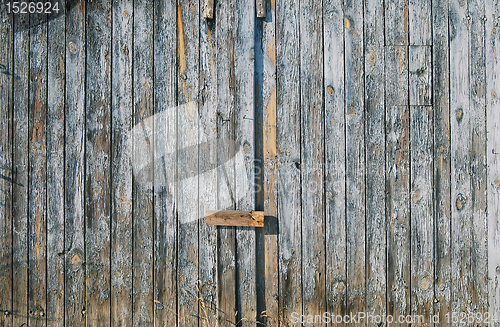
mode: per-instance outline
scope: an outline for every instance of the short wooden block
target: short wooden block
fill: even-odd
[[[230,226],[257,227],[264,227],[264,211],[246,211],[224,210],[207,210],[205,217],[205,225]]]

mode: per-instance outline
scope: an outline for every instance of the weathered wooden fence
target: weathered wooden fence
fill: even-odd
[[[40,16],[9,13],[6,4],[0,5],[0,326],[290,326],[302,319],[307,326],[327,325],[322,313],[343,325],[387,326],[391,315],[396,325],[409,325],[398,316],[423,315],[428,325],[499,325],[500,301],[500,3],[496,0],[268,0],[264,18],[256,18],[254,0],[216,0],[213,19],[203,19],[204,0],[109,0],[73,1],[57,0],[61,12],[41,20]],[[208,209],[265,210],[265,228],[205,227],[203,216]],[[373,314],[373,319],[350,320],[358,313]]]

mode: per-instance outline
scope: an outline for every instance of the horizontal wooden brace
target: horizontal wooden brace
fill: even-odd
[[[205,225],[230,226],[257,227],[264,227],[264,211],[246,211],[224,210],[207,210],[205,217]]]

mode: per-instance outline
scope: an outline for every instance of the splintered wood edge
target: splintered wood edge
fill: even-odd
[[[224,210],[207,210],[205,216],[205,225],[228,226],[258,227],[264,227],[264,211],[246,211]]]

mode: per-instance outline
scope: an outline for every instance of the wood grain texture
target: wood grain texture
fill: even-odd
[[[217,139],[217,209],[236,209],[235,155],[236,151],[235,126],[236,115],[235,100],[236,77],[235,72],[235,31],[232,27],[235,19],[235,5],[233,1],[223,0],[218,3],[216,12],[217,54],[217,119],[216,123]],[[218,231],[217,248],[217,268],[218,278],[217,282],[218,318],[218,326],[232,326],[237,324],[237,307],[235,290],[237,289],[236,252],[236,236],[234,227],[219,227]]]
[[[387,314],[396,316],[409,314],[410,310],[410,232],[409,181],[410,175],[409,132],[409,108],[405,106],[388,106],[386,111],[386,151],[387,197],[386,203],[387,209],[387,252]]]
[[[432,50],[430,46],[409,46],[409,53],[408,63],[409,67],[409,105],[428,106],[432,104]]]
[[[451,165],[452,169],[451,184],[451,203],[452,211],[451,221],[452,253],[451,257],[452,295],[452,312],[465,312],[472,310],[471,301],[472,281],[471,268],[473,200],[471,201],[472,189],[470,165],[471,159],[471,122],[473,114],[470,104],[470,91],[469,87],[470,77],[469,69],[470,65],[469,39],[468,22],[466,18],[468,13],[467,4],[463,1],[454,0],[449,3],[450,45],[450,103],[451,137]]]
[[[487,192],[488,244],[488,275],[489,281],[488,285],[489,313],[499,319],[500,305],[500,187],[500,151],[497,150],[500,148],[500,102],[498,98],[500,87],[500,75],[499,71],[500,57],[499,21],[500,13],[500,5],[495,1],[485,1],[486,23],[486,41],[485,53],[486,61],[486,126],[488,134],[487,141]],[[498,322],[492,326],[500,326]]]
[[[229,226],[254,227],[264,227],[264,211],[247,211],[225,210],[207,210],[205,216],[205,221],[206,225]]]
[[[13,257],[13,237],[12,233],[13,219],[12,211],[13,181],[13,133],[13,74],[13,47],[14,43],[13,16],[7,12],[6,7],[0,7],[0,20],[2,23],[0,29],[0,41],[2,45],[0,49],[0,64],[2,65],[0,75],[0,172],[1,176],[0,183],[0,247],[2,251],[0,258],[0,315],[0,326],[12,326],[13,320],[12,310],[13,304],[12,299],[13,265],[12,267]]]
[[[111,110],[110,106],[111,78],[111,1],[104,0],[89,2],[86,8],[87,19],[86,50],[86,107],[85,170],[85,208],[86,226],[85,243],[87,303],[87,326],[109,326],[111,322],[110,313],[110,284],[111,264],[110,259],[111,243],[110,208],[111,138]]]
[[[30,52],[29,61],[30,65],[29,78],[29,105],[28,136],[29,142],[28,163],[29,167],[28,182],[28,267],[29,271],[28,286],[28,303],[29,325],[35,324],[46,327],[46,260],[47,256],[46,229],[47,212],[46,203],[47,191],[46,187],[47,169],[46,135],[47,101],[47,27],[44,23],[30,27]]]
[[[431,106],[410,106],[410,145],[411,161],[410,165],[411,177],[411,202],[410,206],[411,218],[411,282],[411,315],[423,316],[427,323],[433,312],[434,290],[433,286],[434,276],[434,215],[432,187],[433,181],[433,157],[432,152],[433,136],[433,119]]]
[[[365,267],[366,257],[366,211],[365,207],[366,195],[365,182],[366,178],[365,143],[365,110],[363,101],[365,92],[364,81],[364,46],[363,3],[354,1],[344,1],[345,69],[345,102],[344,109],[346,120],[346,200],[347,273],[347,312],[364,312],[366,307],[366,271]]]
[[[132,195],[133,225],[133,254],[132,258],[133,262],[132,282],[133,320],[133,325],[153,326],[154,322],[153,302],[154,298],[153,281],[154,200],[153,188],[154,176],[154,165],[149,165],[142,170],[141,175],[134,174]],[[144,120],[154,115],[153,84],[154,45],[153,35],[153,1],[134,2],[133,51],[133,67],[132,71],[133,77],[133,126],[145,126]],[[154,161],[154,131],[147,125],[140,134],[133,136],[133,157],[134,163],[143,160]],[[141,148],[144,143],[147,147],[147,158],[139,159],[140,151],[146,150]]]
[[[300,37],[300,81],[301,129],[302,133],[301,144],[301,155],[300,168],[302,184],[301,204],[302,208],[302,287],[303,315],[320,315],[326,311],[325,250],[324,201],[323,197],[324,187],[323,161],[324,147],[324,122],[323,101],[324,97],[323,74],[323,57],[321,49],[323,38],[322,13],[322,2],[304,0],[300,2],[299,23],[300,28],[299,33],[308,37]]]
[[[260,275],[260,268],[264,270],[263,282],[259,284],[257,292],[264,292],[264,299],[257,303],[257,312],[260,322],[266,326],[279,326],[278,294],[279,290],[278,279],[278,261],[279,257],[278,238],[277,203],[277,148],[276,127],[277,123],[276,90],[276,7],[276,1],[264,1],[266,10],[265,19],[258,22],[256,34],[262,33],[260,49],[258,42],[255,46],[255,68],[257,72],[258,89],[260,94],[256,100],[256,108],[262,111],[261,125],[262,123],[262,147],[259,151],[259,132],[256,136],[256,151],[263,160],[259,166],[261,170],[257,176],[262,176],[262,182],[257,185],[263,185],[263,206],[255,209],[263,209],[267,216],[264,222],[265,228],[257,234],[257,249],[264,238],[264,253],[257,253],[257,255],[264,259],[264,267],[259,266],[263,263],[257,259],[257,271]],[[261,72],[261,81],[258,79]]]
[[[177,1],[163,0],[154,2],[154,61],[156,67],[163,67],[159,69],[154,69],[154,95],[155,109],[154,128],[156,137],[154,139],[155,158],[154,175],[155,224],[154,255],[154,295],[155,325],[169,327],[177,324],[177,259],[177,233],[176,198],[177,193],[176,174],[176,154],[162,157],[166,145],[166,141],[170,140],[172,146],[176,146],[177,125],[176,116],[177,80],[178,80],[176,47],[170,45],[177,40]],[[162,119],[162,114],[169,118]]]
[[[64,294],[64,281],[65,265],[64,256],[60,255],[64,252],[64,218],[65,213],[64,198],[65,183],[64,168],[65,158],[64,154],[65,120],[65,75],[66,71],[65,60],[65,13],[48,22],[47,95],[47,129],[46,134],[47,150],[47,306],[46,310],[47,318],[47,326],[64,326],[64,311],[65,307]],[[65,2],[61,0],[61,10],[65,11]]]
[[[433,184],[434,194],[434,210],[435,222],[434,243],[435,247],[434,262],[435,277],[434,284],[434,290],[436,301],[434,305],[434,314],[438,315],[440,323],[444,326],[449,326],[446,315],[450,314],[451,296],[451,237],[450,232],[451,224],[451,205],[450,178],[451,174],[450,141],[450,107],[449,94],[450,90],[449,73],[449,54],[448,1],[433,0],[432,7],[433,44],[432,59],[432,96],[434,116],[434,180]]]
[[[335,0],[324,1],[323,15],[324,59],[324,83],[325,129],[325,221],[326,255],[326,273],[327,311],[337,315],[346,315],[347,274],[346,249],[347,245],[346,232],[346,212],[345,201],[346,197],[345,137],[344,86],[344,21],[343,1]]]
[[[367,314],[383,316],[387,314],[387,275],[386,230],[387,226],[385,212],[386,208],[385,183],[386,178],[385,167],[385,146],[386,142],[385,127],[385,87],[384,80],[385,64],[384,27],[378,23],[379,17],[383,15],[383,1],[365,1],[364,21],[365,49],[364,57],[365,85],[366,89],[364,98],[366,114],[365,124],[366,178],[366,306]],[[377,319],[367,320],[367,326],[377,326]]]
[[[471,133],[470,140],[472,148],[471,155],[471,174],[472,191],[471,195],[472,215],[472,251],[471,256],[472,294],[472,307],[474,311],[482,313],[488,312],[488,300],[487,235],[487,159],[486,146],[487,142],[486,117],[486,73],[485,50],[485,5],[483,1],[469,1],[468,14],[470,18],[470,25],[469,29],[470,37],[469,41],[470,61],[470,79],[469,83],[470,95],[470,105],[473,113],[471,119]]]
[[[239,151],[243,151],[243,160],[235,154],[235,193],[237,210],[255,210],[256,199],[255,192],[255,149],[256,143],[255,130],[256,116],[254,103],[255,99],[255,89],[254,80],[248,72],[255,72],[255,59],[254,38],[256,1],[239,0],[235,2],[235,40],[234,46],[235,92],[235,141],[240,147]],[[236,291],[237,299],[237,326],[256,326],[257,314],[257,307],[256,232],[254,228],[236,227],[236,269],[237,287]]]
[[[201,20],[200,25],[200,49],[199,70],[200,76],[199,87],[200,91],[199,106],[199,128],[198,135],[200,144],[207,143],[205,150],[200,149],[198,155],[200,165],[198,166],[199,172],[199,213],[203,213],[210,208],[215,208],[217,204],[217,165],[216,128],[217,114],[216,109],[217,95],[216,29],[213,21]],[[206,226],[202,220],[199,220],[199,288],[200,296],[199,311],[200,327],[217,326],[218,318],[217,308],[218,303],[217,294],[217,228]],[[201,173],[203,167],[205,172]]]
[[[278,212],[280,257],[279,258],[279,294],[280,326],[290,326],[292,313],[296,312],[302,315],[302,283],[301,250],[302,239],[301,224],[301,146],[300,85],[300,71],[298,65],[289,65],[290,62],[299,62],[300,58],[299,45],[299,5],[296,1],[284,0],[279,0],[275,3],[277,8],[276,21],[277,86],[277,116],[281,118],[276,124],[278,184]]]
[[[410,30],[409,21],[410,23],[409,10],[410,0],[390,0],[384,1],[385,7],[385,13],[384,17],[385,21],[385,44],[393,46],[404,46],[409,44],[409,28]]]
[[[86,319],[85,262],[85,219],[84,212],[85,190],[84,180],[85,156],[85,56],[86,52],[85,39],[85,3],[81,2],[67,13],[66,20],[66,89],[65,126],[66,132],[65,153],[66,157],[65,164],[65,174],[66,178],[65,191],[65,265],[66,269],[65,276],[65,324],[73,326],[85,326]]]
[[[28,240],[28,215],[28,141],[29,131],[28,127],[29,105],[29,31],[29,21],[26,16],[14,16],[14,48],[18,51],[14,51],[13,80],[13,145],[13,202],[12,213],[13,221],[12,226],[13,261],[12,302],[13,326],[20,326],[28,323]]]
[[[177,21],[178,29],[178,60],[179,68],[178,76],[177,138],[177,152],[178,190],[177,211],[179,222],[178,226],[177,285],[179,326],[193,326],[197,324],[199,315],[198,308],[199,301],[198,286],[198,225],[197,221],[202,215],[198,210],[199,184],[198,180],[199,162],[197,155],[199,148],[197,143],[198,137],[198,91],[199,69],[198,61],[199,51],[199,10],[198,3],[193,4],[189,1],[178,1],[178,17]],[[182,151],[189,146],[192,151]]]
[[[432,27],[431,23],[432,19],[432,0],[422,0],[418,1],[414,0],[409,0],[408,9],[408,17],[409,31],[408,35],[409,39],[409,45],[432,45]]]
[[[110,282],[111,326],[132,326],[132,253],[132,176],[133,172],[131,163],[132,153],[127,137],[129,132],[132,128],[132,75],[133,3],[129,1],[114,1],[112,5],[112,41],[111,48],[112,58],[111,81],[111,152],[110,156],[112,164],[111,169],[111,187],[110,191],[111,211],[111,278]]]

